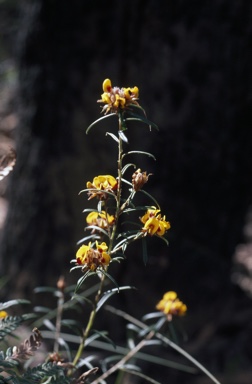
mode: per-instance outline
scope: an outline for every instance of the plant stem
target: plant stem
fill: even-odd
[[[61,326],[61,322],[63,310],[64,302],[64,295],[63,291],[60,290],[58,291],[59,295],[57,309],[56,324],[56,328],[54,346],[54,352],[58,353],[59,347],[59,341]]]
[[[123,153],[122,142],[120,135],[119,134],[118,151],[118,158],[117,162],[118,168],[118,174],[117,197],[116,201],[117,201],[116,207],[115,220],[110,238],[110,241],[108,249],[108,254],[110,254],[112,249],[117,229],[117,226],[120,213],[121,196],[122,174],[122,157]],[[73,366],[76,366],[82,354],[85,344],[87,338],[93,325],[96,315],[96,310],[97,304],[100,299],[102,293],[103,285],[106,276],[102,273],[101,279],[100,286],[96,296],[94,306],[92,311],[91,311],[87,325],[83,333],[82,339],[74,359],[73,362]],[[122,115],[123,114],[119,113],[119,131],[123,130],[122,129]]]
[[[105,277],[104,273],[101,277],[101,280],[99,289],[95,298],[95,303],[92,311],[91,311],[87,325],[83,333],[82,339],[74,359],[72,364],[74,365],[72,366],[76,366],[82,354],[85,344],[87,337],[88,337],[94,323],[94,322],[96,315],[97,312],[96,311],[97,304],[99,300],[102,293],[103,286],[105,278]]]
[[[118,221],[120,213],[121,198],[121,194],[122,174],[122,157],[123,153],[122,140],[119,134],[118,140],[119,138],[118,145],[118,158],[117,163],[118,171],[117,192],[116,204],[115,221],[112,232],[110,240],[110,242],[108,251],[109,255],[112,249],[117,229]],[[122,114],[120,113],[118,114],[119,118],[119,129],[117,130],[121,131],[122,129]]]

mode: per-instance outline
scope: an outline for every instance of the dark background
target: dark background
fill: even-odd
[[[86,196],[77,194],[97,174],[116,174],[116,148],[105,132],[115,129],[111,118],[86,135],[85,128],[100,115],[100,108],[96,101],[100,96],[102,81],[108,76],[116,86],[139,86],[141,103],[150,118],[161,130],[149,132],[145,125],[133,126],[128,130],[129,148],[149,151],[156,156],[157,162],[145,157],[133,158],[139,167],[153,174],[146,189],[157,198],[172,227],[168,234],[170,244],[168,248],[160,241],[149,241],[149,263],[144,267],[140,248],[129,248],[127,261],[119,266],[115,273],[118,283],[138,286],[137,294],[123,294],[117,305],[137,316],[151,312],[162,294],[168,290],[176,290],[189,309],[183,325],[189,337],[184,347],[204,363],[225,383],[247,384],[252,382],[251,359],[251,286],[249,261],[252,256],[249,244],[251,237],[249,213],[252,186],[251,73],[252,5],[250,0],[174,1],[73,1],[39,0],[18,2],[5,0],[1,4],[1,61],[9,68],[1,71],[3,107],[1,112],[2,143],[15,145],[18,160],[6,186],[2,187],[2,200],[7,201],[9,209],[1,233],[0,253],[1,259],[1,274],[11,276],[6,296],[11,297],[29,296],[33,287],[42,284],[54,284],[60,274],[65,274],[69,284],[75,278],[68,274],[69,262],[75,255],[77,241],[83,236],[84,218],[82,211],[87,205]],[[184,376],[172,370],[167,373],[173,383],[208,383],[207,379]],[[242,250],[246,257],[236,257]]]

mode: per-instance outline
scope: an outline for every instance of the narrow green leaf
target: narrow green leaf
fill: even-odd
[[[160,207],[156,199],[151,195],[144,190],[142,189],[140,189],[139,192],[143,193],[148,196],[152,201],[153,199],[153,201],[155,204],[156,208],[160,209]]]
[[[24,304],[30,304],[30,301],[23,299],[15,299],[17,300],[12,300],[2,303],[0,303],[0,310],[5,310],[5,309],[15,305]]]
[[[87,208],[83,210],[82,213],[93,212],[98,212],[99,214],[99,211],[93,208]]]
[[[133,117],[128,117],[127,116],[126,121],[137,121],[147,124],[150,128],[152,127],[156,129],[157,130],[159,130],[158,126],[156,124],[144,117],[133,113],[129,113],[131,114],[129,115]]]
[[[145,315],[142,317],[142,321],[146,322],[144,321],[152,319],[159,317],[164,317],[164,316],[163,312],[151,312],[153,313],[149,313]]]
[[[75,290],[75,292],[77,292],[83,283],[86,279],[86,278],[92,274],[96,274],[94,273],[89,270],[77,281],[77,282]]]
[[[129,167],[134,166],[132,167],[136,168],[136,165],[132,163],[129,163],[125,165],[122,169],[122,174],[124,174]]]
[[[132,183],[131,183],[125,179],[124,178],[120,179],[125,183],[131,186],[132,188]]]
[[[36,312],[48,313],[48,312],[52,310],[48,307],[40,306],[35,306],[33,310]]]
[[[104,336],[107,335],[108,332],[99,332],[94,330],[94,333],[86,339],[85,343],[85,347],[92,343],[95,340],[100,339],[98,338],[102,335],[101,334]]]
[[[114,133],[106,132],[106,137],[107,135],[111,137],[118,143],[119,143],[119,141],[118,137],[113,134]]]
[[[100,118],[96,120],[92,123],[89,126],[86,130],[86,134],[88,134],[88,133],[92,127],[101,121],[112,116],[117,115],[114,113],[110,113],[112,114],[105,115]]]
[[[105,235],[108,236],[108,232],[102,228],[98,226],[92,225],[88,225],[90,226],[86,227],[86,229],[95,229],[97,231],[101,232]]]
[[[151,206],[137,206],[133,208],[127,208],[123,211],[126,213],[126,212],[141,211],[148,211],[146,210],[151,209]]]
[[[56,293],[54,292],[58,290],[57,287],[52,287],[46,286],[44,287],[36,287],[34,290],[35,293],[46,293],[44,292],[51,293]]]
[[[123,157],[127,156],[125,155],[136,154],[141,154],[146,155],[153,158],[155,160],[156,160],[155,156],[152,154],[148,152],[142,151],[138,151],[134,150],[136,151],[130,151],[124,154]]]
[[[124,286],[122,287],[114,288],[105,292],[102,297],[99,301],[96,308],[97,313],[98,311],[104,304],[108,299],[116,293],[119,293],[121,291],[131,289],[136,289],[135,287],[131,286]]]
[[[93,333],[97,335],[99,339],[100,338],[103,339],[110,344],[116,349],[116,345],[113,340],[112,340],[107,336],[107,332],[101,332],[97,330],[96,331],[94,328]]]
[[[112,283],[113,281],[113,284],[117,287],[118,293],[119,291],[119,287],[117,283],[113,277],[103,269],[102,268],[98,270],[111,280]]]
[[[79,240],[76,244],[78,245],[84,242],[92,239],[93,240],[99,240],[100,238],[100,236],[98,235],[93,234],[88,236],[87,236]]]
[[[83,267],[80,265],[76,265],[70,269],[70,273],[71,272],[76,269],[80,269]],[[77,261],[75,260],[74,260],[75,262]]]
[[[127,143],[128,143],[128,140],[126,136],[122,130],[121,129],[118,133],[120,138],[121,138],[121,140]]]

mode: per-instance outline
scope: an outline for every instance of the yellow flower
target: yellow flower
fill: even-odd
[[[161,217],[160,210],[156,209],[156,207],[152,207],[152,208],[147,210],[146,214],[140,218],[141,222],[145,225],[142,229],[143,232],[152,236],[153,235],[163,236],[164,235],[166,231],[170,229],[170,223],[166,221],[166,217],[165,216]]]
[[[111,192],[113,193],[117,188],[117,181],[113,176],[109,175],[101,175],[94,178],[92,182],[88,181],[86,185],[88,189],[97,189],[97,191],[90,191],[88,192],[89,198],[90,199],[94,198],[96,196],[102,200],[106,199],[108,195],[107,194],[106,192]]]
[[[108,248],[105,242],[100,243],[100,245],[96,240],[96,249],[92,248],[91,243],[90,241],[88,245],[82,245],[78,250],[76,254],[76,256],[77,264],[82,265],[83,265],[83,270],[85,271],[89,270],[94,271],[99,267],[103,269],[107,266],[109,265],[111,259],[109,254],[106,253],[106,252]]]
[[[0,319],[3,319],[8,316],[8,313],[5,311],[0,311]]]
[[[116,113],[120,110],[124,109],[131,104],[138,105],[137,101],[139,93],[138,87],[135,86],[132,88],[129,87],[127,88],[112,87],[111,80],[109,79],[105,79],[102,86],[104,94],[101,95],[101,99],[97,101],[105,104],[102,110],[106,114],[110,112],[114,112]]]
[[[113,225],[113,224],[115,220],[114,216],[112,215],[107,214],[105,211],[97,212],[93,211],[95,212],[90,212],[86,218],[86,221],[88,225],[93,225],[97,226],[101,228],[107,229],[109,227],[107,226]]]
[[[168,320],[171,320],[173,315],[181,316],[185,315],[185,314],[187,310],[187,306],[182,302],[178,299],[176,292],[172,291],[170,291],[165,293],[162,299],[163,300],[160,300],[156,306],[156,309],[160,310],[162,312],[166,315],[167,315]]]
[[[160,211],[161,210],[155,209],[157,208],[153,206],[152,208],[151,206],[151,208],[147,210],[146,214],[139,220],[143,221],[141,222],[145,224],[147,220],[149,220],[151,218],[156,216]]]

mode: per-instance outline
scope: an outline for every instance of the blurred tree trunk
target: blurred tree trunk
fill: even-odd
[[[1,243],[1,253],[3,269],[14,281],[14,289],[23,292],[38,284],[55,283],[55,278],[66,271],[66,266],[74,256],[76,243],[75,224],[76,215],[73,200],[77,200],[79,171],[85,171],[85,164],[79,167],[76,160],[79,148],[75,146],[79,139],[77,130],[72,128],[80,102],[83,83],[87,74],[88,66],[85,60],[89,53],[88,46],[85,52],[85,59],[81,50],[80,29],[85,28],[85,22],[81,17],[84,13],[78,14],[81,2],[71,5],[64,2],[41,1],[37,0],[25,7],[18,40],[19,78],[20,122],[16,135],[17,161],[9,190],[10,207]],[[76,59],[82,55],[81,61]]]

